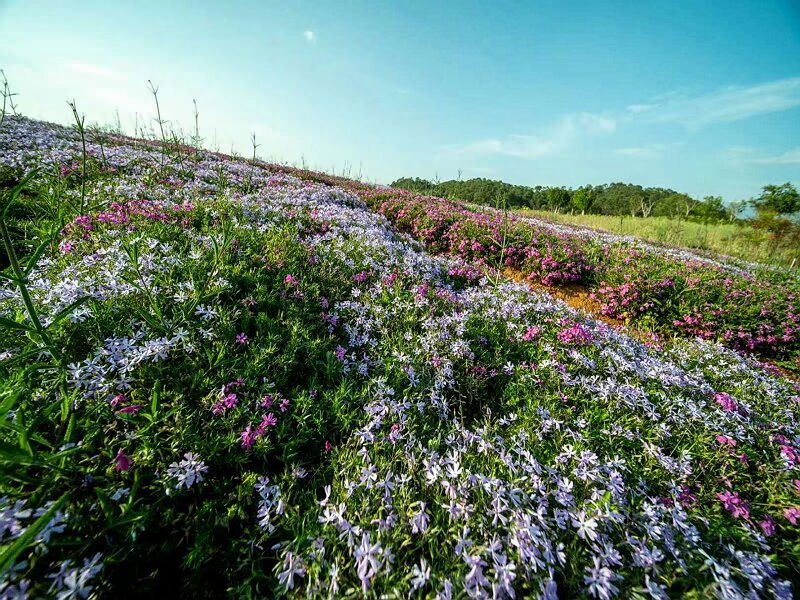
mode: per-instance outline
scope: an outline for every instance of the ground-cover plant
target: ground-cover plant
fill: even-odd
[[[172,155],[185,149],[116,137],[104,147],[105,168],[66,178],[59,169],[79,156],[80,141],[67,129],[11,117],[1,132],[0,159],[16,179],[40,165],[23,199],[32,208],[17,239],[24,265],[32,258],[31,239],[55,223],[59,231],[25,281],[34,307],[64,358],[60,361],[17,327],[0,328],[0,593],[8,597],[148,596],[473,597],[790,597],[800,569],[800,433],[797,420],[798,389],[751,360],[700,339],[660,348],[647,346],[522,285],[495,279],[494,231],[504,226],[492,214],[470,225],[443,209],[404,223],[399,204],[385,207],[400,229],[424,236],[438,258],[393,226],[337,180],[313,183],[279,169],[200,152],[187,161]],[[0,288],[0,316],[19,325],[30,321],[16,285],[4,282]],[[567,252],[555,236],[528,231],[526,240],[554,248],[553,261],[597,264],[579,247]],[[498,249],[507,265],[521,269],[535,259],[514,236]],[[484,247],[451,254],[457,224]],[[70,213],[62,202],[79,198],[85,186],[87,214]],[[89,166],[101,151],[90,138],[87,148]]]
[[[602,307],[602,314],[634,322],[639,326],[663,334],[679,334],[717,340],[733,348],[758,353],[762,356],[775,359],[790,370],[800,369],[800,341],[798,325],[800,310],[800,281],[792,273],[739,261],[723,262],[683,251],[650,245],[634,239],[559,226],[529,218],[513,217],[509,226],[504,230],[502,213],[489,209],[475,210],[450,200],[421,196],[402,190],[353,185],[358,193],[402,230],[425,242],[430,251],[451,254],[479,264],[492,265],[501,259],[506,266],[521,272],[535,284],[548,286],[574,284],[588,288]]]

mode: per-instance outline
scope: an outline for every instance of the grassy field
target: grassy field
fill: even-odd
[[[731,256],[754,262],[797,267],[800,262],[800,248],[790,242],[777,242],[771,239],[769,232],[759,230],[747,225],[732,223],[704,224],[685,220],[680,221],[664,217],[641,217],[597,215],[563,214],[546,211],[520,209],[520,214],[564,224],[591,228],[617,234],[633,236],[651,242]]]

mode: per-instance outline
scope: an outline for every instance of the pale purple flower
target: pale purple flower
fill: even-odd
[[[304,577],[306,573],[306,569],[301,556],[299,556],[291,551],[287,551],[284,557],[283,568],[278,575],[278,583],[289,589],[293,589],[295,585],[295,578],[300,578]]]
[[[204,476],[208,469],[204,462],[195,454],[191,452],[187,452],[184,456],[183,461],[171,463],[167,471],[167,477],[175,481],[175,489],[180,489],[182,486],[188,489],[196,483],[203,481]]]

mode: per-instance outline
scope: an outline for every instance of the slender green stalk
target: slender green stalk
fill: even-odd
[[[192,139],[192,144],[194,148],[194,155],[195,163],[197,164],[200,158],[199,151],[200,146],[202,141],[199,135],[199,113],[197,105],[196,99],[193,99],[194,115],[194,135]]]
[[[256,135],[254,131],[251,135],[251,141],[253,149],[253,156],[248,181],[248,190],[252,192],[252,182],[254,174],[256,159],[256,151],[259,146],[256,142]]]
[[[76,122],[77,129],[81,137],[82,149],[82,165],[81,188],[81,199],[79,212],[82,217],[84,214],[85,208],[86,186],[86,177],[87,155],[84,122],[85,124],[85,115],[79,115],[76,106],[74,99],[73,101],[68,103],[73,113],[74,118]]]
[[[2,89],[0,92],[3,100],[2,107],[0,110],[0,125],[1,127],[9,108],[11,113],[16,115],[17,111],[13,99],[17,94],[11,92],[6,76],[3,70],[0,69],[0,79],[2,83]]]
[[[164,128],[165,121],[162,119],[158,97],[158,87],[153,85],[151,80],[148,80],[148,87],[153,95],[156,107],[157,117],[156,121],[160,129],[162,145],[162,171],[165,164],[167,152],[167,140]]]
[[[9,193],[3,213],[0,217],[0,234],[7,253],[10,266],[13,276],[12,281],[16,284],[29,318],[37,335],[55,358],[60,362],[62,357],[45,328],[42,324],[37,311],[30,296],[27,286],[27,276],[20,266],[6,223],[5,211],[26,184],[32,179],[36,172],[29,173],[29,175]]]

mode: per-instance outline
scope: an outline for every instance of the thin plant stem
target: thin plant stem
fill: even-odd
[[[79,212],[80,216],[84,215],[85,208],[86,186],[86,177],[87,155],[85,133],[84,122],[85,124],[85,115],[79,115],[76,106],[75,99],[71,102],[68,102],[74,117],[78,131],[81,137],[82,149],[82,165],[81,188],[81,199]]]

